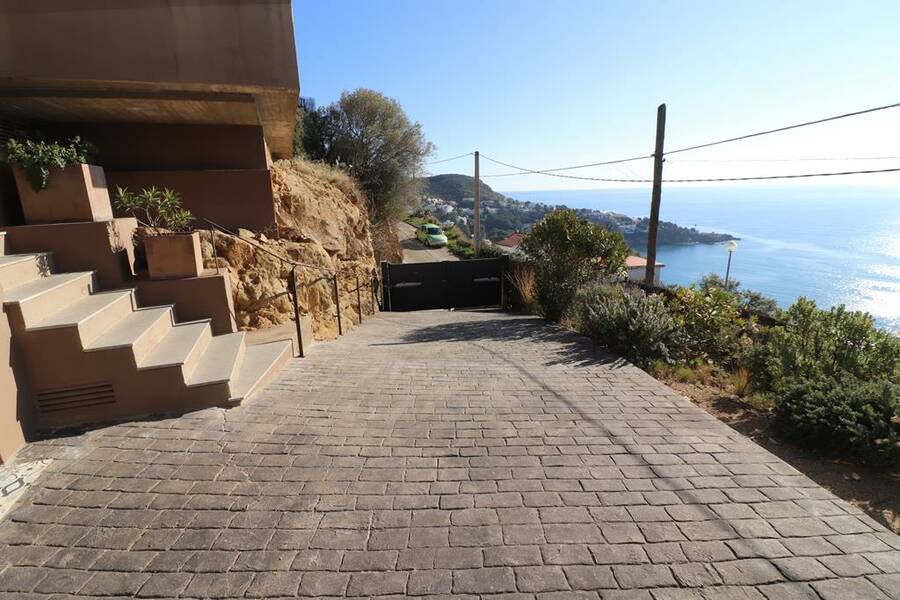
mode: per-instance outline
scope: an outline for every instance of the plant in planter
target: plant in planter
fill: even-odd
[[[14,138],[7,141],[6,151],[8,161],[13,165],[16,182],[25,218],[28,223],[40,223],[64,221],[101,221],[112,219],[112,210],[102,167],[88,164],[95,154],[94,147],[77,136],[62,141],[37,138],[20,140]]]
[[[191,224],[194,218],[192,213],[182,207],[180,195],[176,192],[167,188],[160,190],[153,186],[136,193],[131,192],[126,188],[118,187],[116,191],[116,208],[133,215],[142,226],[135,234],[142,239],[148,270],[152,279],[166,279],[198,276],[202,270],[202,259],[200,247],[199,233],[191,231]]]

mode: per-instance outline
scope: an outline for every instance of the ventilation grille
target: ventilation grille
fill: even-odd
[[[115,403],[115,394],[111,383],[100,383],[36,393],[37,406],[39,413],[48,414],[78,410],[101,405]]]

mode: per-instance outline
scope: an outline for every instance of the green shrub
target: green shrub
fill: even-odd
[[[542,315],[551,320],[557,320],[567,311],[580,285],[604,275],[622,275],[628,248],[621,234],[609,230],[580,218],[572,209],[551,212],[532,228],[520,245],[535,266],[536,284],[535,289],[537,302]]]
[[[731,363],[741,351],[743,345],[747,343],[743,335],[746,322],[741,316],[741,312],[734,295],[722,288],[712,287],[705,291],[689,288],[677,288],[673,297],[669,303],[669,308],[680,322],[684,333],[682,352],[684,358],[691,359],[712,360],[718,363]]]
[[[495,245],[492,244],[488,245],[483,243],[481,250],[480,258],[499,258],[505,256],[505,252]]]
[[[755,291],[742,289],[738,280],[730,279],[727,285],[721,277],[714,273],[709,273],[692,286],[705,292],[715,289],[721,289],[733,294],[739,306],[748,311],[772,317],[776,317],[779,313],[779,309],[775,300]]]
[[[55,167],[63,168],[71,164],[84,164],[90,162],[95,152],[93,146],[76,136],[64,141],[60,141],[37,139],[27,139],[21,141],[11,138],[7,141],[7,158],[9,163],[21,167],[33,190],[38,191],[45,190],[49,186],[51,169]]]
[[[144,225],[155,228],[164,228],[171,231],[180,232],[189,230],[194,217],[192,213],[182,207],[180,196],[177,192],[166,188],[161,191],[154,186],[143,189],[136,194],[123,187],[117,187],[115,198],[116,207],[138,219]]]
[[[786,386],[776,398],[775,411],[775,426],[782,435],[803,445],[835,454],[851,453],[872,464],[897,466],[900,462],[900,387],[887,381],[863,382],[851,377],[840,379],[820,377],[800,381]]]
[[[648,295],[638,288],[627,289],[622,286],[593,284],[580,289],[573,304],[578,330],[590,336],[599,344],[642,367],[648,367],[659,361],[666,363],[672,362],[682,337],[676,320],[669,311],[661,297],[656,295]]]
[[[900,384],[900,338],[876,327],[871,316],[866,313],[846,310],[842,305],[826,311],[817,308],[815,302],[801,297],[797,302],[784,312],[782,324],[771,328],[764,344],[759,345],[752,355],[751,366],[759,385],[769,389],[776,389],[797,379],[812,379],[850,375],[864,381],[887,380]]]

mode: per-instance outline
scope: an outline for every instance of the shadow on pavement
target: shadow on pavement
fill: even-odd
[[[539,317],[527,317],[511,318],[505,316],[486,320],[453,322],[414,329],[403,335],[400,342],[372,345],[399,345],[425,343],[477,342],[482,341],[508,343],[526,341],[555,344],[557,350],[544,361],[545,366],[563,365],[576,366],[604,365],[614,368],[631,366],[628,362],[599,348],[589,339],[550,323]],[[474,311],[455,311],[460,313],[471,312],[502,315],[509,314],[494,310],[478,310]],[[510,348],[510,353],[498,353],[481,345],[482,351],[502,356],[509,356],[518,349]]]

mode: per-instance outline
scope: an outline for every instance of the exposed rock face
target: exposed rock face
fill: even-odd
[[[307,266],[297,268],[301,312],[311,314],[315,339],[331,339],[338,335],[333,276],[337,271],[342,320],[345,330],[359,322],[357,307],[361,304],[363,315],[371,315],[376,309],[372,291],[372,275],[376,268],[365,198],[346,175],[334,169],[298,159],[276,161],[271,172],[276,200],[277,232],[253,232],[243,229],[238,232],[243,241],[221,233],[214,236],[219,266],[229,268],[237,322],[242,329],[259,329],[290,322],[293,316],[293,307],[286,287],[292,266],[287,260],[302,263]],[[208,267],[216,266],[208,232],[202,232],[203,252]],[[359,303],[356,289],[358,275],[360,284]],[[249,244],[260,246],[277,257]]]

